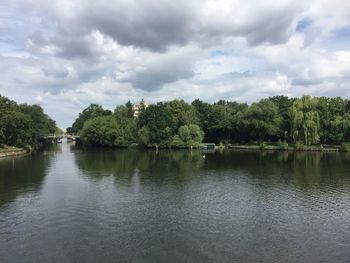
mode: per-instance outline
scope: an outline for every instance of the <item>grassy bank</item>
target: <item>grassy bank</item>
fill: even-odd
[[[306,145],[297,144],[279,143],[271,143],[263,142],[265,143],[245,144],[229,145],[228,148],[233,149],[256,150],[267,150],[290,151],[309,151],[332,152],[337,152],[341,151],[345,152],[349,152],[350,150],[349,144],[336,145],[328,144],[320,144],[308,146]]]
[[[0,145],[0,158],[11,157],[22,155],[28,153],[28,151],[22,148],[19,148],[6,145]]]

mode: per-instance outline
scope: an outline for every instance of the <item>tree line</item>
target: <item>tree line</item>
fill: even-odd
[[[81,112],[71,127],[67,129],[68,133],[79,135],[84,143],[95,145],[125,147],[138,145],[148,147],[152,146],[184,148],[199,147],[202,142],[207,142],[229,144],[259,142],[269,142],[290,143],[310,146],[314,144],[323,143],[337,144],[350,140],[350,101],[339,97],[333,98],[304,96],[300,98],[291,98],[284,96],[275,96],[263,99],[250,105],[243,103],[221,100],[212,104],[197,99],[190,103],[177,99],[170,101],[153,104],[146,107],[142,100],[138,116],[134,118],[133,104],[129,101],[124,105],[117,106],[113,112],[105,109],[100,105],[92,104]]]
[[[43,109],[38,105],[19,104],[5,97],[0,95],[0,144],[2,144],[20,147],[24,147],[28,146],[35,147],[39,146],[40,139],[50,134],[55,133],[57,128],[55,121],[51,119],[48,115],[44,113]]]

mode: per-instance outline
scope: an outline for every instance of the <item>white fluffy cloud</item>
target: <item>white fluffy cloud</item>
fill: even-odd
[[[143,98],[151,102],[181,98],[188,101],[198,98],[209,101],[224,99],[252,102],[263,97],[282,94],[292,96],[305,94],[350,97],[350,2],[344,0],[274,1],[211,0],[193,1],[118,0],[114,1],[98,0],[94,2],[61,0],[46,1],[42,0],[15,0],[8,3],[0,3],[0,93],[21,102],[38,103],[62,126],[69,126],[79,112],[90,103],[99,103],[111,109],[129,99],[136,102]]]

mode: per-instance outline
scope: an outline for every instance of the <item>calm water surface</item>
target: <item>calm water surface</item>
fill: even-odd
[[[20,158],[0,160],[0,262],[212,262],[350,262],[350,156],[345,154],[244,152],[230,151],[207,153],[204,160],[201,152],[177,151],[99,150],[80,150],[64,142],[58,149]]]

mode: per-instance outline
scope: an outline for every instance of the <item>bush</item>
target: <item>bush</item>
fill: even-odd
[[[294,148],[295,146],[295,150],[306,150],[307,148],[307,146],[306,146],[300,142],[296,142]]]
[[[33,147],[29,145],[25,145],[27,146],[24,146],[24,150],[27,152],[32,152],[33,151]]]
[[[350,143],[343,143],[341,146],[340,150],[346,152],[350,152]]]
[[[284,150],[287,150],[289,145],[288,144],[285,140],[283,142],[280,140],[279,139],[277,143],[278,147],[279,147]]]
[[[265,142],[261,142],[259,145],[260,149],[263,150],[266,148],[266,143]]]

